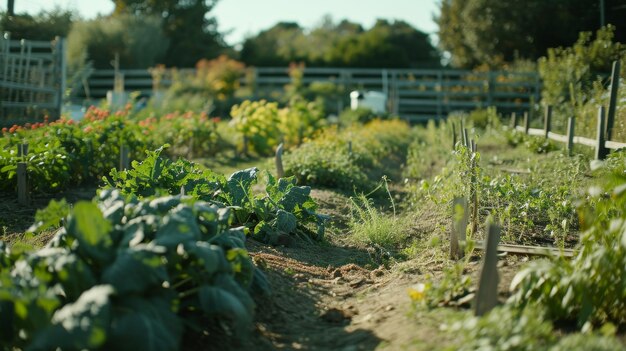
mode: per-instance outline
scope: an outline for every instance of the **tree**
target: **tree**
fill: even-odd
[[[217,23],[215,19],[208,16],[218,0],[112,0],[115,4],[114,17],[124,13],[139,16],[153,15],[163,18],[162,26],[164,34],[168,38],[170,43],[164,58],[164,63],[169,66],[191,67],[199,60],[205,58],[214,58],[220,55],[226,47],[221,35],[217,30]]]
[[[6,13],[0,14],[0,31],[11,33],[12,39],[45,40],[52,40],[57,36],[66,37],[73,22],[77,19],[77,15],[69,10],[64,10],[58,7],[50,11],[43,11],[34,16],[25,13],[10,16]]]
[[[599,28],[600,20],[599,10],[600,0],[513,0],[509,1],[493,0],[442,0],[440,4],[440,15],[435,19],[439,26],[439,39],[440,47],[451,54],[452,66],[470,68],[483,63],[495,67],[518,58],[529,59],[536,59],[546,54],[547,48],[572,45],[577,39],[580,31],[592,31]],[[626,7],[619,5],[621,0],[604,0],[608,23],[621,23],[626,12]],[[617,28],[615,35],[620,42],[626,39],[626,28]]]
[[[308,33],[296,23],[279,23],[267,30],[261,32],[256,36],[246,39],[241,52],[241,58],[247,65],[266,66],[284,66],[292,62],[303,62],[308,66],[380,67],[431,67],[439,65],[439,54],[430,42],[428,35],[415,29],[407,23],[402,21],[391,22],[380,19],[373,27],[366,31],[358,24],[344,20],[335,24],[328,15],[320,23]]]
[[[292,62],[305,60],[306,54],[302,53],[296,51],[296,43],[304,40],[304,34],[303,30],[297,23],[291,22],[280,22],[268,29],[262,31],[254,37],[247,38],[244,42],[240,55],[243,62],[248,65],[259,66],[285,66]]]
[[[153,16],[140,17],[125,14],[120,16],[100,18],[94,20],[75,23],[68,36],[68,68],[74,72],[83,67],[87,62],[91,62],[94,68],[105,69],[111,69],[111,62],[117,53],[120,59],[120,67],[125,68],[144,68],[152,66],[161,61],[166,50],[168,41],[161,28],[161,19]]]

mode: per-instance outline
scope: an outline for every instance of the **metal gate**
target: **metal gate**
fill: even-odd
[[[12,124],[39,121],[47,115],[54,119],[59,117],[63,101],[63,94],[66,88],[65,40],[58,37],[52,41],[11,40],[9,33],[5,33],[0,39],[0,125],[6,126]]]

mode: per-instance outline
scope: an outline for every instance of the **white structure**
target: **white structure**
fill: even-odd
[[[358,91],[353,91],[350,93],[351,105],[351,109],[355,110],[360,107],[363,108],[367,108],[371,109],[375,113],[384,113],[387,111],[386,107],[387,97],[383,92],[373,91],[362,92]]]

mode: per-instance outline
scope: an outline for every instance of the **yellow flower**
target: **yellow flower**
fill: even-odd
[[[426,286],[422,283],[418,283],[408,288],[408,293],[411,300],[416,302],[421,301],[423,301],[425,297]]]

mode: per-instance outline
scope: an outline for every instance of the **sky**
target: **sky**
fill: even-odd
[[[219,32],[226,33],[225,39],[228,44],[233,45],[239,44],[248,36],[253,35],[281,21],[296,22],[306,28],[311,28],[320,22],[323,16],[330,15],[334,21],[345,19],[361,24],[368,28],[374,24],[377,18],[382,18],[390,20],[398,19],[406,21],[416,28],[434,37],[437,27],[432,19],[433,15],[438,12],[438,0],[282,0],[219,0],[210,15],[217,17]],[[82,18],[93,18],[100,14],[108,14],[112,12],[114,6],[112,0],[15,0],[15,13],[25,12],[35,14],[42,10],[49,10],[57,6],[66,9],[77,10]],[[0,0],[0,10],[6,10],[6,0]]]

